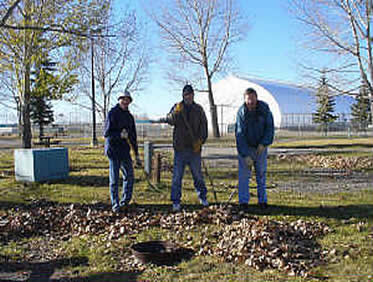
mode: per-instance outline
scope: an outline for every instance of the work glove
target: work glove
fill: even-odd
[[[244,158],[246,164],[249,169],[251,170],[251,166],[252,167],[254,163],[253,159],[249,156],[248,156]]]
[[[173,111],[175,114],[180,113],[183,109],[183,105],[180,101],[180,103],[178,103],[174,109],[174,111]]]
[[[193,152],[197,153],[201,151],[202,145],[203,143],[201,139],[198,139],[195,143],[194,141],[193,148]]]
[[[135,167],[137,168],[141,168],[142,167],[142,163],[140,158],[139,155],[136,155],[135,163]]]
[[[128,137],[128,133],[126,129],[124,127],[123,130],[121,132],[120,137],[123,139],[127,139]]]
[[[258,156],[263,153],[263,152],[265,149],[267,147],[261,144],[259,144],[257,148],[257,154]]]

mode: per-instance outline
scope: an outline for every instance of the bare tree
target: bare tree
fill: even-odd
[[[7,23],[6,25],[8,19],[12,14],[14,9],[16,9],[17,5],[22,1],[20,0],[16,0],[12,2],[9,2],[5,0],[1,0],[0,3],[0,11],[2,11],[0,14],[1,19],[0,22],[0,27],[8,27]]]
[[[329,85],[337,93],[341,93],[357,95],[361,81],[365,83],[369,90],[369,95],[372,112],[373,110],[373,67],[371,23],[372,19],[373,5],[373,0],[289,0],[291,11],[302,24],[305,29],[306,47],[313,52],[326,54],[331,60],[326,63],[325,58],[319,59],[319,64],[311,65],[303,63],[307,70],[319,73],[327,73],[330,78]]]
[[[123,13],[119,22],[117,17],[114,25],[114,18],[109,10],[104,22],[106,26],[101,37],[97,38],[92,42],[94,59],[94,77],[98,96],[95,100],[95,104],[98,112],[104,121],[111,105],[111,99],[113,95],[120,91],[128,90],[133,94],[140,91],[143,84],[146,81],[149,62],[149,52],[148,48],[149,44],[145,44],[144,29],[133,11]],[[88,99],[92,102],[93,99],[90,82],[92,69],[91,68],[91,54],[86,54],[82,59],[80,74],[82,79],[81,90]],[[69,102],[71,102],[84,108],[91,109],[77,96]]]
[[[1,71],[5,72],[14,77],[15,85],[17,92],[16,98],[20,115],[20,124],[22,136],[22,146],[30,149],[32,137],[30,115],[31,83],[31,73],[36,63],[41,60],[46,54],[58,56],[58,52],[64,54],[58,58],[60,65],[60,69],[62,74],[70,73],[74,67],[75,60],[71,56],[70,47],[80,47],[80,41],[74,35],[85,36],[87,30],[90,25],[86,20],[89,13],[95,9],[103,9],[93,3],[91,9],[87,9],[88,4],[88,0],[81,1],[69,0],[44,1],[42,0],[25,0],[19,1],[5,0],[1,0],[0,6],[6,8],[0,12],[1,19],[0,28],[0,66]]]
[[[152,14],[152,18],[160,29],[166,50],[170,53],[171,61],[170,68],[171,66],[173,79],[186,82],[193,80],[195,76],[203,75],[205,82],[204,84],[207,89],[202,91],[207,92],[209,102],[213,133],[214,137],[220,137],[218,125],[217,112],[212,89],[212,80],[215,74],[227,66],[227,51],[232,44],[242,38],[245,33],[239,13],[233,4],[234,0],[173,0],[168,2],[159,9],[160,13],[159,15]]]

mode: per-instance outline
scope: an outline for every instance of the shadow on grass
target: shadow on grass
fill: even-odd
[[[99,210],[111,210],[111,205],[106,203],[100,202],[93,203],[91,204],[69,203],[62,203],[50,201],[44,199],[40,199],[40,200],[33,201],[29,203],[18,203],[14,202],[0,201],[0,210],[9,210],[11,209],[25,211],[31,211],[39,208],[58,207],[56,206],[65,207],[69,207],[73,204],[74,205],[74,209],[84,209],[86,212],[90,207],[90,209]]]
[[[67,281],[75,282],[97,282],[110,281],[114,282],[125,281],[136,281],[138,276],[141,275],[141,272],[119,272],[115,273],[103,273],[92,275],[91,276],[78,278],[70,279]],[[51,282],[63,282],[67,280],[51,280]]]
[[[301,206],[285,206],[271,205],[266,209],[261,209],[257,206],[249,205],[249,212],[258,215],[274,215],[293,216],[316,217],[331,218],[340,220],[344,219],[348,219],[353,217],[359,219],[364,219],[373,218],[373,204],[364,204],[362,205],[354,205],[332,206],[309,207]]]
[[[107,165],[102,165],[99,163],[96,164],[96,163],[83,162],[78,164],[76,163],[74,163],[74,166],[70,166],[69,169],[70,172],[75,172],[86,171],[89,169],[107,169],[109,172],[109,166]]]
[[[77,176],[75,175],[71,175],[67,178],[62,180],[50,181],[47,183],[59,184],[63,184],[81,186],[97,187],[108,186],[109,184],[109,178],[107,174],[107,176],[87,175],[81,175]]]
[[[26,278],[28,282],[38,282],[57,281],[61,280],[50,280],[56,269],[69,266],[74,267],[88,264],[88,258],[84,257],[73,257],[71,258],[66,258],[54,260],[46,262],[4,262],[0,263],[0,282],[19,281],[25,281],[24,279]]]
[[[359,219],[364,219],[373,218],[373,204],[350,205],[328,206],[311,207],[305,206],[277,205],[271,205],[266,209],[261,209],[255,204],[249,204],[249,209],[248,213],[255,215],[283,215],[311,217],[315,216],[319,217],[339,219],[348,219],[352,217]],[[28,211],[36,208],[59,206],[69,206],[73,203],[61,203],[43,200],[39,200],[29,204],[0,201],[0,209],[5,210],[12,209]],[[128,212],[140,213],[145,211],[149,211],[156,213],[172,212],[172,204],[155,204],[149,203],[141,204],[133,203],[122,213],[123,215]],[[111,211],[111,205],[107,203],[98,202],[93,204],[84,204],[74,203],[74,209],[82,209],[86,211],[89,209]],[[200,204],[194,204],[182,203],[182,210],[189,211],[197,211],[203,208]],[[239,210],[239,205],[234,203],[235,204],[231,204],[235,210]],[[210,205],[223,205],[226,203],[217,203],[211,202]]]
[[[101,187],[103,186],[108,187],[109,185],[109,175],[102,176],[92,175],[70,175],[68,178],[59,180],[53,180],[45,182],[45,183],[50,184],[63,184],[80,186],[85,187]],[[135,183],[136,183],[140,181],[144,181],[144,178],[143,180],[140,174],[139,175],[135,175]],[[121,187],[122,183],[122,177],[120,177],[119,182],[119,187]]]
[[[18,262],[20,263],[10,262],[0,263],[0,282],[20,281],[37,282],[61,282],[65,281],[76,282],[117,281],[136,281],[137,278],[142,272],[124,272],[100,273],[84,277],[69,278],[63,273],[56,269],[67,267],[88,266],[88,258],[84,257],[74,257],[72,258],[66,258],[54,260],[47,262]]]

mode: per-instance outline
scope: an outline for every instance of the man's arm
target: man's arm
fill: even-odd
[[[274,135],[274,123],[273,116],[270,110],[269,110],[266,116],[266,120],[265,125],[264,135],[260,143],[261,144],[265,146],[268,146],[272,144],[273,143]]]
[[[206,116],[204,111],[202,107],[201,108],[201,129],[200,136],[203,144],[205,143],[208,137],[208,124]]]
[[[128,135],[130,141],[134,151],[135,155],[138,156],[138,150],[137,135],[135,122],[133,117],[131,114],[131,120],[130,129]]]
[[[245,122],[244,118],[244,114],[240,109],[237,114],[236,119],[235,131],[236,143],[237,150],[240,156],[245,157],[249,156],[249,148],[247,140]]]
[[[105,138],[111,137],[115,137],[120,138],[120,133],[119,131],[115,129],[115,123],[114,118],[112,112],[109,112],[105,121],[104,131],[103,134]]]
[[[183,109],[183,105],[180,101],[180,103],[175,104],[171,109],[169,113],[167,115],[165,120],[166,122],[167,123],[171,125],[176,125],[179,119],[181,114],[182,114]]]

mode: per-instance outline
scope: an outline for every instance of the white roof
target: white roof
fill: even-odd
[[[244,102],[244,93],[247,88],[251,88],[255,89],[258,95],[258,100],[262,100],[268,104],[273,114],[275,126],[279,127],[281,123],[281,113],[280,108],[276,100],[270,92],[258,84],[251,82],[247,80],[238,78],[234,76],[229,76],[212,85],[215,104],[218,106],[218,123],[231,124],[235,123],[236,119],[236,115],[239,108]],[[210,125],[211,123],[210,111],[207,93],[205,92],[195,94],[195,101],[203,107],[205,111]],[[221,119],[223,115],[223,121]]]

